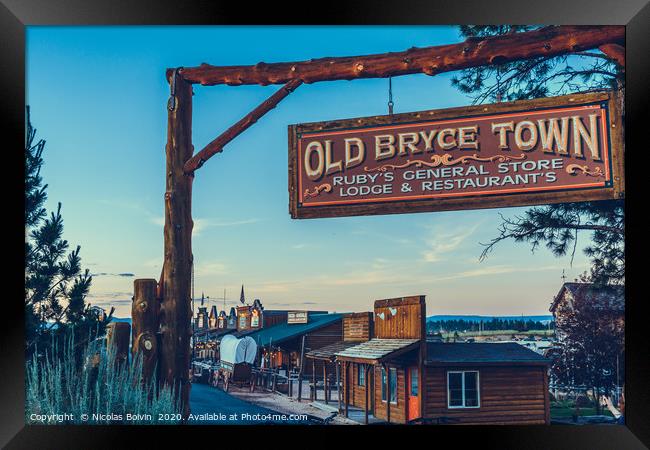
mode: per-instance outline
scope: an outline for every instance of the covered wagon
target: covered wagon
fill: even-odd
[[[230,381],[242,383],[247,382],[251,382],[252,374],[252,369],[257,353],[257,344],[251,337],[247,336],[239,339],[231,335],[227,335],[222,338],[220,345],[220,353],[221,359],[220,364],[224,382],[224,388],[227,392]]]

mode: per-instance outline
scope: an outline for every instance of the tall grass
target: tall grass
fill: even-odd
[[[96,340],[82,346],[75,345],[74,338],[70,337],[65,340],[61,351],[54,346],[39,356],[37,351],[26,364],[26,424],[57,423],[94,424],[130,424],[157,423],[158,414],[176,414],[180,412],[170,388],[153,389],[157,384],[155,379],[145,385],[142,381],[142,358],[135,358],[130,364],[116,363],[116,355],[112,350],[108,350],[104,340]],[[62,421],[51,421],[35,420],[33,414],[42,415],[51,415],[70,414]],[[126,414],[141,415],[137,420],[126,420]],[[166,420],[160,423],[177,423]]]

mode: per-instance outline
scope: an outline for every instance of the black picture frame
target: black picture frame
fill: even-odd
[[[625,103],[626,181],[626,260],[626,426],[616,426],[424,427],[329,427],[322,439],[302,427],[246,427],[246,445],[308,446],[318,444],[352,446],[352,439],[377,440],[387,445],[388,438],[398,445],[453,445],[527,449],[608,449],[647,448],[650,444],[650,343],[646,333],[648,318],[644,280],[646,257],[643,252],[644,231],[645,182],[647,169],[647,130],[650,69],[648,35],[650,7],[646,0],[619,2],[597,0],[504,0],[500,1],[464,0],[429,2],[410,0],[395,2],[365,1],[345,2],[320,2],[316,5],[276,2],[246,7],[242,2],[159,0],[155,1],[117,0],[2,0],[0,7],[0,45],[2,56],[2,95],[0,105],[6,130],[3,134],[4,154],[10,158],[3,167],[5,184],[3,205],[11,210],[4,215],[5,285],[10,287],[3,300],[2,354],[0,444],[9,448],[131,448],[137,440],[144,439],[145,448],[180,437],[179,445],[197,447],[224,445],[237,447],[243,443],[231,433],[243,433],[239,427],[165,426],[24,426],[24,399],[23,310],[17,300],[21,295],[24,226],[21,210],[24,203],[22,170],[24,159],[19,150],[24,143],[25,65],[25,27],[31,25],[129,25],[316,24],[393,24],[424,25],[477,23],[602,24],[626,26],[626,99]]]

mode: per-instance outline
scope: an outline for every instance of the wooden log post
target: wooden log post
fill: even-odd
[[[168,130],[166,150],[166,179],[164,241],[164,260],[162,286],[162,300],[160,317],[161,331],[160,365],[161,369],[161,382],[172,387],[180,402],[180,409],[184,417],[189,416],[189,401],[190,385],[189,381],[190,359],[191,311],[191,276],[192,256],[191,237],[193,225],[191,214],[191,200],[193,176],[184,174],[183,166],[191,158],[193,151],[191,139],[192,107],[192,85],[183,80],[177,68],[170,76],[171,94],[168,104]]]
[[[107,329],[107,347],[113,351],[115,355],[115,362],[116,366],[126,364],[128,364],[129,358],[129,348],[131,327],[129,323],[125,322],[113,322],[108,324]]]
[[[157,339],[157,335],[159,324],[159,311],[160,307],[157,296],[157,281],[154,279],[136,279],[134,282],[134,294],[132,306],[132,331],[133,335],[132,352],[133,358],[142,357],[142,372],[143,380],[146,384],[151,381],[157,369],[159,350]]]

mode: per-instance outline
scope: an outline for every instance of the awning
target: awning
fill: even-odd
[[[299,337],[306,334],[312,333],[319,329],[334,323],[342,319],[342,314],[311,314],[308,319],[308,323],[304,324],[294,324],[282,323],[245,334],[255,340],[259,347],[266,347],[271,345],[275,346],[282,343]]]
[[[318,349],[312,350],[306,353],[305,356],[308,358],[322,360],[326,360],[330,361],[334,360],[336,353],[343,351],[351,347],[358,345],[360,343],[357,341],[341,341],[336,343],[325,346]]]
[[[403,354],[416,348],[420,344],[421,340],[417,339],[371,339],[371,340],[361,343],[339,352],[335,353],[336,358],[340,360],[355,361],[370,363],[375,363],[387,360]]]

